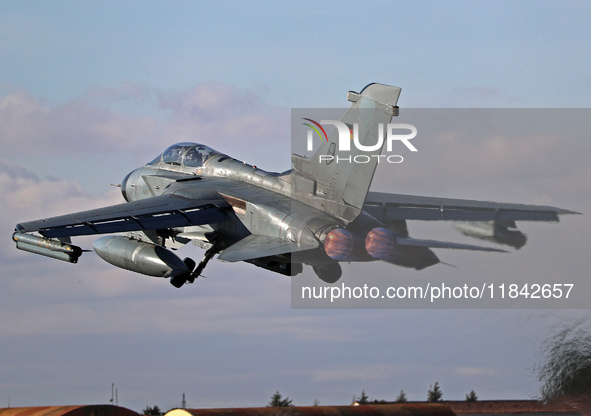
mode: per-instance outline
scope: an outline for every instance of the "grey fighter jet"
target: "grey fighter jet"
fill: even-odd
[[[101,258],[115,266],[146,275],[167,278],[174,287],[179,287],[201,275],[208,261],[217,254],[219,260],[231,262],[243,261],[285,275],[297,275],[308,264],[323,281],[334,284],[341,276],[340,262],[363,261],[382,261],[419,270],[440,262],[432,248],[504,251],[495,248],[412,238],[407,229],[407,220],[451,220],[460,231],[466,235],[518,248],[525,244],[525,235],[516,229],[515,221],[558,221],[558,216],[575,212],[547,206],[512,204],[380,193],[369,190],[385,141],[383,129],[398,112],[397,102],[401,88],[373,83],[359,93],[349,92],[351,106],[340,122],[332,121],[336,127],[312,157],[292,155],[293,170],[282,173],[267,172],[198,143],[180,143],[172,145],[150,163],[131,172],[122,181],[121,190],[126,203],[88,211],[17,224],[13,239],[19,249],[75,263],[84,251],[71,243],[71,236],[109,234],[94,241],[93,249]],[[190,242],[206,251],[199,264],[189,258],[180,259],[173,251]],[[356,147],[340,141],[343,126],[355,129]],[[363,163],[349,163],[360,158]]]

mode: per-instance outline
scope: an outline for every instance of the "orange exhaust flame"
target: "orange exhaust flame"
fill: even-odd
[[[335,229],[329,232],[326,237],[324,243],[324,249],[327,255],[333,259],[339,261],[343,261],[347,259],[352,255],[354,248],[354,237],[352,233],[344,229]]]
[[[396,243],[394,234],[392,231],[382,227],[378,227],[371,230],[367,235],[365,241],[365,247],[368,254],[377,259],[386,259],[392,252]]]

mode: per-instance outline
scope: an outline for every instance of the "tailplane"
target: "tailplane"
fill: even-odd
[[[318,120],[323,127],[336,126],[312,157],[308,158],[296,154],[292,155],[293,170],[292,175],[292,196],[328,213],[337,216],[347,223],[352,221],[360,214],[384,145],[386,143],[387,125],[398,111],[397,103],[401,88],[374,83],[365,87],[360,93],[350,92],[348,98],[352,105],[340,121],[332,120]]]

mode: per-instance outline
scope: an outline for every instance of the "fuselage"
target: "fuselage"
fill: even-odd
[[[129,173],[124,179],[121,186],[123,196],[128,202],[171,193],[188,198],[218,200],[223,200],[230,205],[232,222],[208,226],[223,236],[228,246],[250,234],[263,235],[308,246],[321,248],[326,236],[330,231],[345,226],[338,219],[303,202],[292,198],[291,172],[277,173],[266,171],[216,151],[206,146],[194,143],[181,143],[171,146],[158,157],[148,164]],[[313,257],[318,261],[332,261],[322,250]],[[194,229],[181,231],[184,233],[197,231]],[[306,256],[311,257],[309,251]]]
[[[220,253],[251,235],[267,237],[282,245],[287,243],[291,249],[263,258],[243,259],[249,262],[285,274],[298,274],[304,264],[311,265],[319,277],[327,282],[334,282],[342,275],[338,262],[383,260],[406,267],[423,268],[438,262],[437,257],[426,247],[401,247],[396,244],[396,233],[364,210],[360,210],[355,219],[347,222],[342,218],[331,214],[335,209],[323,210],[324,204],[335,204],[329,199],[295,189],[294,181],[300,180],[297,170],[281,173],[268,172],[202,145],[193,143],[181,143],[172,146],[147,165],[131,172],[122,182],[122,194],[128,202],[167,194],[195,200],[206,201],[227,210],[229,221],[169,230],[161,239],[171,238],[165,245],[175,248],[174,243],[185,239],[202,248]],[[345,211],[352,208],[344,206]]]

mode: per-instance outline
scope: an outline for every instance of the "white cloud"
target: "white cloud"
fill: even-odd
[[[125,83],[116,88],[92,88],[85,95],[58,105],[50,106],[23,90],[12,91],[0,97],[0,123],[2,127],[3,157],[26,154],[32,157],[59,157],[65,152],[69,153],[76,152],[83,157],[96,153],[131,152],[142,154],[144,158],[151,157],[171,144],[180,141],[198,141],[229,152],[232,148],[248,152],[254,144],[273,146],[281,135],[287,143],[288,127],[286,123],[289,111],[270,107],[252,90],[241,90],[218,82],[206,82],[181,91],[168,92],[142,87],[136,84]]]
[[[4,157],[15,153],[26,152],[31,155],[43,154],[47,156],[64,152],[79,151],[93,152],[116,148],[131,150],[143,140],[154,138],[157,127],[154,118],[123,115],[104,107],[98,106],[88,97],[79,98],[57,106],[49,106],[22,90],[11,93],[0,98],[0,121],[2,128]]]
[[[231,156],[270,171],[283,171],[290,168],[289,124],[289,110],[268,105],[255,91],[236,88],[222,83],[206,82],[178,91],[166,91],[126,82],[116,87],[93,87],[83,95],[57,105],[50,105],[22,90],[12,90],[0,96],[0,130],[3,148],[2,158],[27,167],[40,177],[51,175],[63,178],[76,178],[86,191],[92,193],[105,183],[118,183],[125,174],[151,160],[173,143],[185,141],[203,143]]]

